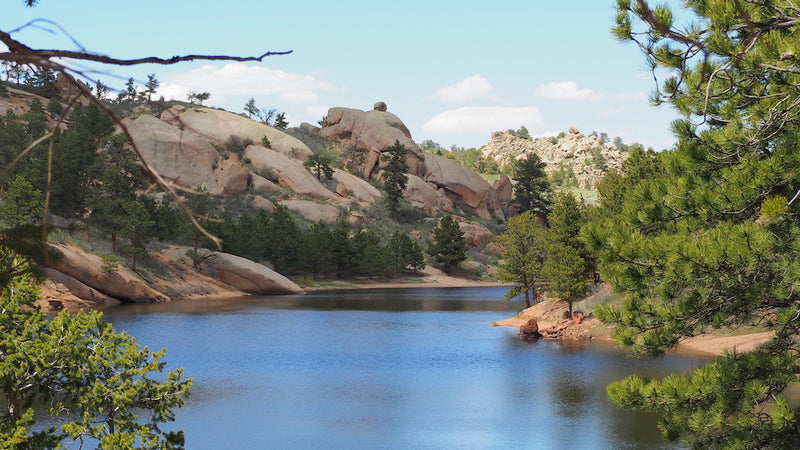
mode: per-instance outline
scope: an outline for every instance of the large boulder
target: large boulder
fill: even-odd
[[[76,247],[62,244],[50,244],[52,248],[56,249],[63,255],[52,268],[68,276],[73,278],[105,295],[124,302],[161,302],[170,300],[168,296],[151,288],[134,273],[124,267],[119,267],[112,270],[103,269],[103,262],[99,256],[85,252]]]
[[[495,236],[488,228],[478,223],[465,220],[458,220],[459,229],[463,233],[467,247],[471,249],[482,250],[487,247],[488,244],[492,242]]]
[[[217,163],[220,157],[219,153],[208,141],[190,130],[183,130],[148,115],[122,119],[146,161],[152,167],[164,178],[180,186],[188,188],[194,188],[200,186],[210,193],[217,194],[222,192],[214,171],[217,167]]]
[[[422,151],[413,141],[408,129],[397,116],[391,113],[379,110],[363,111],[356,109],[339,107],[329,109],[323,123],[323,127],[319,132],[319,136],[331,140],[336,140],[354,147],[359,151],[364,153],[363,177],[368,179],[380,170],[380,154],[397,141],[404,145],[407,151],[406,161],[409,167],[409,173],[419,176],[424,175],[424,164],[425,156]]]
[[[456,162],[443,156],[428,154],[425,160],[426,175],[424,180],[445,191],[448,197],[455,203],[465,207],[483,219],[495,219],[504,220],[505,216],[498,198],[497,193],[492,186],[476,173]]]
[[[273,150],[264,147],[260,145],[249,145],[245,152],[245,157],[249,159],[252,165],[261,171],[266,178],[299,194],[307,195],[319,200],[331,201],[337,198],[336,194],[327,189],[318,179],[299,162]]]
[[[211,276],[230,285],[239,290],[253,294],[300,294],[304,293],[303,289],[284,276],[263,265],[244,258],[224,253],[214,252],[206,257],[202,266],[203,270]]]
[[[337,194],[343,197],[349,197],[367,203],[373,203],[381,196],[381,192],[374,186],[365,180],[339,169],[334,169],[334,173],[331,181],[337,188]]]
[[[232,154],[221,160],[215,172],[221,193],[228,194],[235,194],[243,192],[247,189],[250,175],[248,170],[244,168],[241,161],[237,155]]]
[[[179,105],[164,111],[161,116],[162,120],[186,130],[191,130],[207,139],[215,141],[220,145],[224,147],[227,141],[233,136],[240,139],[248,139],[257,144],[262,142],[262,138],[266,137],[270,143],[270,148],[291,158],[306,161],[312,154],[311,150],[299,140],[275,128],[240,115],[221,110],[199,107],[187,109]]]
[[[320,204],[312,201],[304,200],[285,200],[278,203],[307,220],[313,222],[336,223],[341,217],[340,209],[334,206],[327,204]]]
[[[431,186],[419,177],[412,175],[408,175],[408,181],[403,194],[405,199],[413,206],[418,208],[427,214],[434,217],[444,213],[453,214],[455,211],[452,201]]]
[[[54,283],[64,286],[69,293],[74,296],[95,306],[104,305],[109,305],[118,304],[119,301],[93,288],[70,276],[51,268],[42,268],[42,273],[46,278]]]

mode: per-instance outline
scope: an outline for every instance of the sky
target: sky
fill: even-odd
[[[303,1],[268,2],[248,0],[234,2],[174,0],[123,2],[40,0],[37,7],[25,8],[22,0],[8,0],[0,17],[0,29],[33,48],[80,49],[121,58],[198,54],[259,55],[268,51],[293,51],[288,55],[267,57],[262,63],[192,62],[168,66],[153,65],[104,68],[81,66],[87,75],[119,90],[130,76],[143,86],[148,74],[154,73],[161,84],[157,96],[185,100],[189,91],[211,93],[206,104],[239,113],[251,97],[259,108],[284,111],[291,127],[306,122],[316,125],[332,106],[369,110],[380,100],[405,123],[417,143],[430,139],[445,147],[479,148],[489,142],[493,131],[526,127],[533,136],[551,136],[575,126],[584,134],[597,131],[660,150],[674,145],[669,123],[678,117],[669,105],[651,106],[647,98],[656,86],[640,52],[634,45],[619,43],[611,35],[615,0],[498,0],[488,1],[414,0],[386,2],[377,0]]]

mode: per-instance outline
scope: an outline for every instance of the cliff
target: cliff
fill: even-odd
[[[609,169],[619,169],[626,158],[628,154],[621,152],[614,143],[604,143],[597,135],[586,136],[573,126],[569,132],[556,139],[544,138],[524,139],[503,131],[493,132],[491,141],[480,150],[484,157],[493,159],[501,166],[511,163],[514,159],[523,159],[532,154],[536,154],[546,165],[545,171],[549,174],[562,171],[567,178],[573,178],[579,187],[592,189]]]

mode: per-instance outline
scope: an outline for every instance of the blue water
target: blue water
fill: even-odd
[[[681,355],[645,360],[633,360],[612,345],[594,342],[518,341],[515,329],[488,326],[492,322],[514,315],[524,305],[502,301],[506,288],[415,289],[351,291],[288,297],[254,297],[232,300],[186,302],[114,308],[105,313],[118,329],[125,330],[153,349],[168,348],[169,367],[184,367],[187,375],[195,378],[192,393],[172,427],[185,430],[188,449],[337,448],[554,448],[643,449],[674,448],[662,442],[653,417],[621,410],[607,400],[605,385],[630,374],[661,376],[674,371],[687,371],[703,362],[703,358]]]

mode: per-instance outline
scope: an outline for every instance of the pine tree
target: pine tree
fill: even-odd
[[[547,177],[545,170],[544,172],[545,165],[536,154],[530,154],[527,158],[515,160],[512,167],[514,186],[513,201],[518,207],[520,212],[531,211],[538,214],[542,219],[546,216],[549,210],[549,206],[550,202],[549,198],[551,190]]]
[[[652,7],[647,0],[618,2],[616,37],[639,44],[656,76],[666,73],[652,100],[673,105],[684,118],[672,124],[679,142],[674,150],[663,155],[664,173],[638,180],[623,180],[629,187],[613,217],[601,220],[582,229],[582,238],[601,255],[601,264],[615,290],[628,293],[625,301],[617,308],[606,307],[598,311],[602,318],[616,323],[618,340],[641,353],[663,353],[682,339],[716,327],[761,323],[769,326],[775,337],[750,354],[729,353],[685,376],[674,375],[657,382],[634,377],[610,386],[609,394],[618,405],[655,412],[667,439],[686,439],[696,448],[795,448],[800,440],[800,408],[785,401],[784,391],[800,371],[800,323],[797,318],[799,300],[800,262],[797,258],[798,214],[800,183],[800,113],[800,77],[798,29],[800,11],[789,1],[745,2],[690,2],[696,24],[689,26],[673,23],[678,16],[666,6]]]
[[[433,239],[428,247],[427,252],[434,260],[438,264],[442,266],[446,270],[451,270],[467,259],[466,250],[466,241],[463,233],[458,224],[451,216],[447,215],[442,218],[437,226],[433,231]]]
[[[527,211],[517,216],[513,217],[509,220],[507,230],[495,238],[495,242],[505,249],[502,255],[504,264],[499,267],[498,275],[502,281],[517,283],[506,295],[506,300],[524,294],[527,308],[531,306],[531,291],[536,288],[536,284],[542,281],[544,277],[542,273],[549,243],[549,238],[546,230],[536,215],[531,211]]]
[[[394,144],[386,149],[383,155],[383,159],[386,164],[384,168],[384,172],[385,182],[383,186],[384,193],[386,194],[386,202],[393,215],[397,212],[401,200],[408,181],[407,173],[409,169],[406,160],[406,147],[397,140]]]

